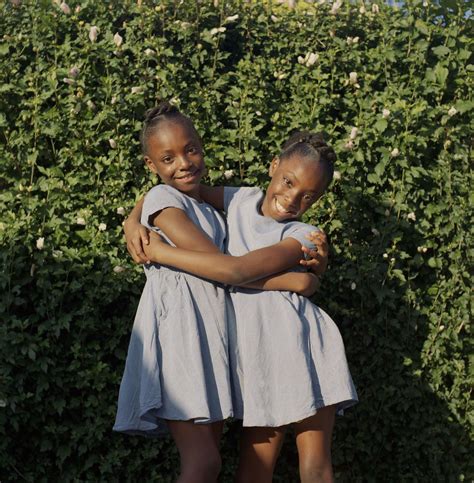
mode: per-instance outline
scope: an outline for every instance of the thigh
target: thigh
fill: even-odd
[[[285,434],[285,427],[274,428],[260,427],[243,427],[240,440],[240,453],[239,464],[236,481],[244,483],[257,483],[271,482],[276,462],[282,446]]]
[[[222,434],[223,422],[219,422],[207,424],[195,424],[192,420],[188,421],[176,421],[168,420],[167,424],[171,434],[176,444],[182,460],[190,457],[215,453],[216,451],[219,452],[219,447],[220,439]]]

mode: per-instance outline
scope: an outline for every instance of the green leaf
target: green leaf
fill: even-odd
[[[388,123],[386,119],[382,118],[380,119],[378,119],[374,126],[376,130],[377,129],[381,134],[387,127]]]
[[[449,54],[451,51],[448,47],[444,46],[436,46],[438,47],[434,47],[432,50],[435,55],[439,57],[443,57]]]

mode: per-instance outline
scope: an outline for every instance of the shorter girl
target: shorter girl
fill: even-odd
[[[357,396],[347,365],[343,343],[337,327],[327,314],[305,298],[288,292],[260,292],[236,288],[231,295],[235,313],[235,324],[229,323],[230,330],[231,363],[234,386],[234,413],[243,420],[244,432],[238,481],[270,481],[284,434],[283,426],[294,422],[300,461],[301,481],[333,481],[330,448],[335,413],[356,403]],[[206,278],[233,285],[240,285],[269,273],[290,269],[297,264],[305,235],[315,228],[296,221],[324,192],[332,179],[334,151],[326,145],[319,134],[301,132],[293,135],[283,147],[281,155],[272,161],[270,169],[271,182],[265,195],[255,188],[221,188],[201,190],[213,205],[226,210],[229,236],[228,251],[231,255],[201,253],[173,248],[153,236],[145,250],[150,259]]]

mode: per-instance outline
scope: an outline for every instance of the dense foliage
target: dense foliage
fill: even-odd
[[[336,179],[329,194],[309,213],[308,220],[326,229],[332,244],[331,265],[316,301],[339,322],[361,403],[336,422],[333,463],[339,481],[453,481],[472,478],[472,401],[472,375],[468,375],[470,297],[468,268],[472,258],[472,214],[469,203],[470,190],[469,143],[473,66],[470,62],[469,15],[464,3],[447,8],[416,0],[404,9],[367,3],[301,4],[294,10],[261,2],[104,2],[88,0],[65,2],[11,0],[0,6],[0,239],[1,243],[0,300],[0,480],[7,481],[172,481],[177,473],[177,454],[169,440],[148,440],[111,433],[132,320],[144,278],[128,257],[122,239],[122,221],[138,197],[155,182],[143,166],[137,139],[144,111],[162,98],[173,99],[195,122],[204,139],[210,183],[265,185],[268,162],[293,128],[325,130],[339,157]],[[237,457],[238,424],[230,423],[224,436],[222,482],[231,481]],[[276,481],[297,481],[295,443],[290,433],[278,464]]]

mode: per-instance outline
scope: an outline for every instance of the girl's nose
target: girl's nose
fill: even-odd
[[[180,169],[189,169],[192,165],[192,164],[189,159],[185,156],[182,156],[180,159]]]

